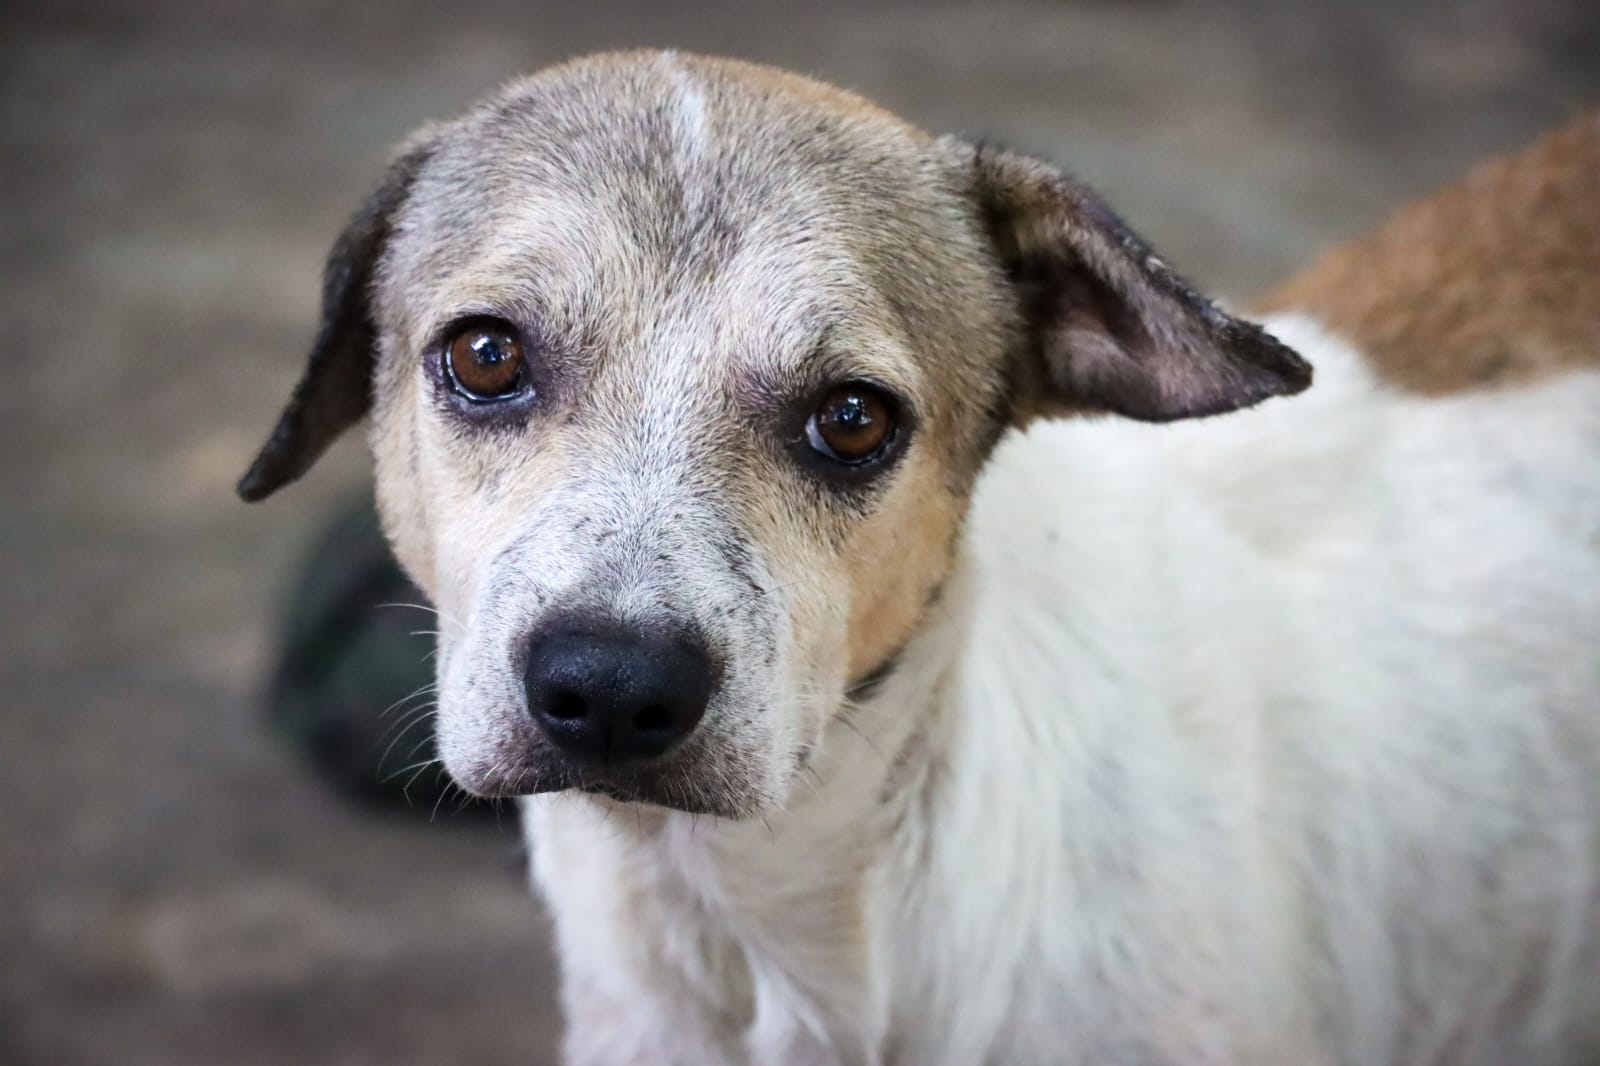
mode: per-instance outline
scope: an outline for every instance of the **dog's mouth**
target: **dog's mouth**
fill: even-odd
[[[687,813],[732,818],[748,817],[751,813],[749,799],[701,785],[688,766],[643,764],[596,768],[584,768],[568,766],[511,768],[478,781],[456,781],[464,790],[485,798],[504,799],[535,795],[566,793],[585,795],[613,803],[647,806]]]
[[[620,802],[660,806],[664,805],[635,789],[618,784],[601,781],[591,781],[570,790],[598,796]]]
[[[739,819],[749,814],[743,807],[730,801],[731,797],[721,796],[703,789],[667,788],[601,780],[587,782],[570,790],[620,804],[632,804],[659,808],[697,815],[706,815]]]

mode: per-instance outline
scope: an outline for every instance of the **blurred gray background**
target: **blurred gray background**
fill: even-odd
[[[0,1065],[552,1063],[551,963],[511,820],[380,816],[339,802],[264,733],[260,695],[293,566],[335,502],[362,490],[368,464],[357,440],[346,441],[306,482],[259,508],[236,503],[230,488],[291,386],[314,325],[320,260],[344,218],[377,177],[388,147],[422,120],[446,116],[506,78],[583,50],[668,44],[776,62],[857,88],[933,128],[986,136],[1056,158],[1094,183],[1174,262],[1220,293],[1243,298],[1303,262],[1322,243],[1365,227],[1400,200],[1600,100],[1600,4],[1590,0],[1278,0],[965,3],[488,3],[77,3],[8,3],[0,16],[0,709]]]

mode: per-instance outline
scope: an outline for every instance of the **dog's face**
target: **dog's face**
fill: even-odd
[[[464,788],[493,795],[578,788],[689,810],[748,816],[780,802],[835,714],[896,661],[952,566],[969,492],[1001,432],[1035,415],[1100,410],[1157,420],[1220,412],[1305,387],[1309,368],[1258,329],[1223,315],[1177,280],[1090,195],[1038,162],[930,137],[850,95],[762,67],[667,54],[610,55],[569,64],[513,86],[465,117],[417,137],[330,257],[323,330],[296,398],[241,490],[256,499],[303,472],[332,437],[371,408],[380,506],[399,558],[441,611],[438,735],[445,764]]]

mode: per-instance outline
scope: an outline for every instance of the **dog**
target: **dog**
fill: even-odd
[[[397,556],[440,611],[438,746],[451,776],[473,794],[521,798],[536,880],[551,908],[562,968],[566,1060],[576,1065],[1592,1064],[1600,1044],[1600,115],[1591,114],[1336,251],[1262,303],[1263,325],[1218,308],[1181,279],[1091,191],[1039,159],[926,133],[847,92],[762,66],[664,51],[585,57],[512,84],[461,117],[415,135],[331,251],[310,364],[239,491],[258,500],[304,473],[329,441],[370,413],[379,506]]]

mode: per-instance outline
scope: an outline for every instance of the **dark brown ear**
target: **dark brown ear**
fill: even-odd
[[[416,175],[432,151],[431,143],[405,151],[391,166],[381,185],[352,218],[328,255],[323,282],[321,323],[304,371],[267,442],[236,487],[245,501],[259,501],[303,475],[338,436],[368,413],[372,404],[371,383],[375,362],[376,331],[369,302],[374,270],[387,241],[392,215],[404,201]]]
[[[1028,365],[1017,372],[1022,393],[1017,397],[1020,417],[1078,411],[1107,411],[1146,421],[1165,421],[1216,414],[1250,406],[1270,397],[1298,393],[1310,385],[1313,370],[1305,361],[1256,325],[1228,316],[1173,272],[1093,193],[1040,161],[984,147],[973,154],[974,191],[1001,262],[1018,289],[1029,338]]]

